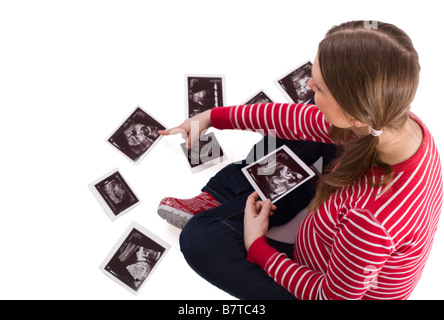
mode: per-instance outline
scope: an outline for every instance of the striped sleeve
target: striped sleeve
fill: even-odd
[[[341,220],[337,226],[338,230],[335,234],[326,269],[322,272],[313,270],[288,258],[285,254],[280,253],[268,245],[265,238],[261,238],[255,241],[248,251],[248,259],[260,265],[275,281],[301,300],[348,299],[361,299],[368,290],[377,288],[378,284],[377,278],[380,271],[394,250],[394,244],[392,239],[384,228],[373,216],[370,212],[350,210]],[[323,245],[313,243],[313,247]]]
[[[325,143],[332,143],[329,133],[330,124],[326,122],[323,115],[315,105],[270,103],[262,103],[264,104],[242,105],[230,107],[223,107],[213,108],[211,114],[211,121],[213,126],[218,129],[236,129],[257,131],[267,135],[277,136],[277,137],[288,140],[307,140]]]

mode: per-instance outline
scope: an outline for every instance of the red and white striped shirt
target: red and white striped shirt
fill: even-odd
[[[299,227],[295,241],[294,261],[267,244],[266,237],[259,238],[250,246],[247,259],[258,264],[276,281],[299,299],[407,299],[418,281],[430,252],[441,210],[443,197],[441,164],[439,155],[432,136],[424,124],[412,113],[411,118],[418,122],[423,131],[423,143],[415,155],[406,161],[394,166],[394,179],[390,189],[382,194],[383,187],[372,187],[371,182],[378,178],[369,172],[353,184],[337,191],[315,212],[310,212]],[[266,135],[271,129],[280,138],[332,143],[329,133],[330,124],[325,121],[323,115],[315,105],[289,104],[270,104],[214,108],[211,115],[212,124],[215,128],[222,129],[264,130]]]

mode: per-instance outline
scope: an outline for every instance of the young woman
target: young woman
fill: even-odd
[[[367,28],[364,21],[355,21],[333,27],[319,46],[309,85],[315,92],[314,104],[262,104],[215,108],[188,120],[178,127],[160,133],[166,135],[186,131],[189,143],[198,138],[200,133],[191,132],[191,121],[199,121],[200,131],[212,126],[219,129],[264,130],[266,134],[272,130],[278,136],[277,145],[286,144],[309,165],[323,155],[325,163],[333,159],[315,188],[308,182],[275,204],[259,200],[240,171],[241,165],[229,165],[209,181],[199,196],[188,200],[165,198],[159,207],[159,214],[177,225],[186,223],[180,238],[182,252],[190,266],[203,277],[220,288],[241,299],[407,299],[418,281],[430,252],[442,205],[443,192],[440,158],[433,139],[426,126],[409,110],[418,85],[420,68],[417,54],[408,35],[393,25],[379,22],[376,29]],[[310,210],[298,228],[294,247],[266,238],[269,226],[284,223],[307,206]]]

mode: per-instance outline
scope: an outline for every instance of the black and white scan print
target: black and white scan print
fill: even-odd
[[[186,143],[182,143],[181,146],[187,158],[189,164],[192,169],[196,168],[203,165],[213,163],[214,165],[218,161],[223,161],[224,154],[222,149],[214,133],[213,132],[203,135],[189,150],[186,146]]]
[[[186,90],[187,94],[186,101],[186,117],[192,117],[207,110],[217,107],[224,106],[225,101],[224,96],[224,76],[186,75]]]
[[[254,188],[258,193],[262,200],[270,199],[273,202],[275,202],[283,197],[303,183],[313,177],[316,174],[298,157],[287,147],[285,146],[279,148],[275,151],[242,169],[243,172]]]
[[[102,264],[101,268],[103,272],[124,287],[133,293],[137,294],[171,246],[159,238],[151,232],[134,222],[133,222],[118,242]]]
[[[111,144],[126,156],[134,163],[139,163],[142,159],[158,141],[162,136],[158,135],[158,130],[163,130],[167,128],[163,125],[152,116],[139,107],[137,107],[131,114],[118,128],[111,136],[108,140]]]
[[[121,216],[138,205],[140,201],[137,196],[117,168],[110,172],[95,181],[88,186],[111,220],[114,220]]]
[[[275,83],[283,94],[288,98],[290,102],[297,103],[307,103],[310,99],[314,97],[314,91],[308,86],[308,82],[311,77],[312,65],[310,61],[305,62],[305,63],[291,71],[284,76],[275,81]]]
[[[265,92],[261,90],[253,96],[244,102],[243,105],[248,105],[264,103],[272,103],[274,102]]]

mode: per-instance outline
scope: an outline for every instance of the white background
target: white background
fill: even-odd
[[[422,68],[420,85],[413,109],[426,123],[435,137],[440,150],[444,150],[442,116],[443,33],[442,10],[438,8],[439,1],[286,1],[282,0],[166,1],[8,1],[0,0],[0,133],[1,140],[0,229],[0,299],[225,299],[230,297],[198,277],[185,263],[178,246],[179,230],[167,224],[156,213],[157,204],[164,196],[191,197],[199,193],[203,184],[225,164],[192,175],[179,147],[180,137],[164,137],[139,165],[135,166],[105,142],[106,138],[136,105],[141,105],[168,126],[178,125],[184,118],[184,73],[222,74],[226,76],[228,105],[240,104],[258,90],[263,88],[277,102],[286,102],[273,83],[275,79],[315,54],[317,45],[329,28],[335,24],[356,19],[388,21],[409,32],[420,55]],[[97,268],[132,220],[136,221],[171,244],[172,248],[138,296],[134,296],[101,273]],[[117,166],[142,200],[140,206],[112,223],[88,189],[88,184]],[[430,259],[411,299],[444,299],[444,268],[444,230],[441,222]],[[259,137],[252,133],[216,131],[217,136],[231,161],[240,160]]]

